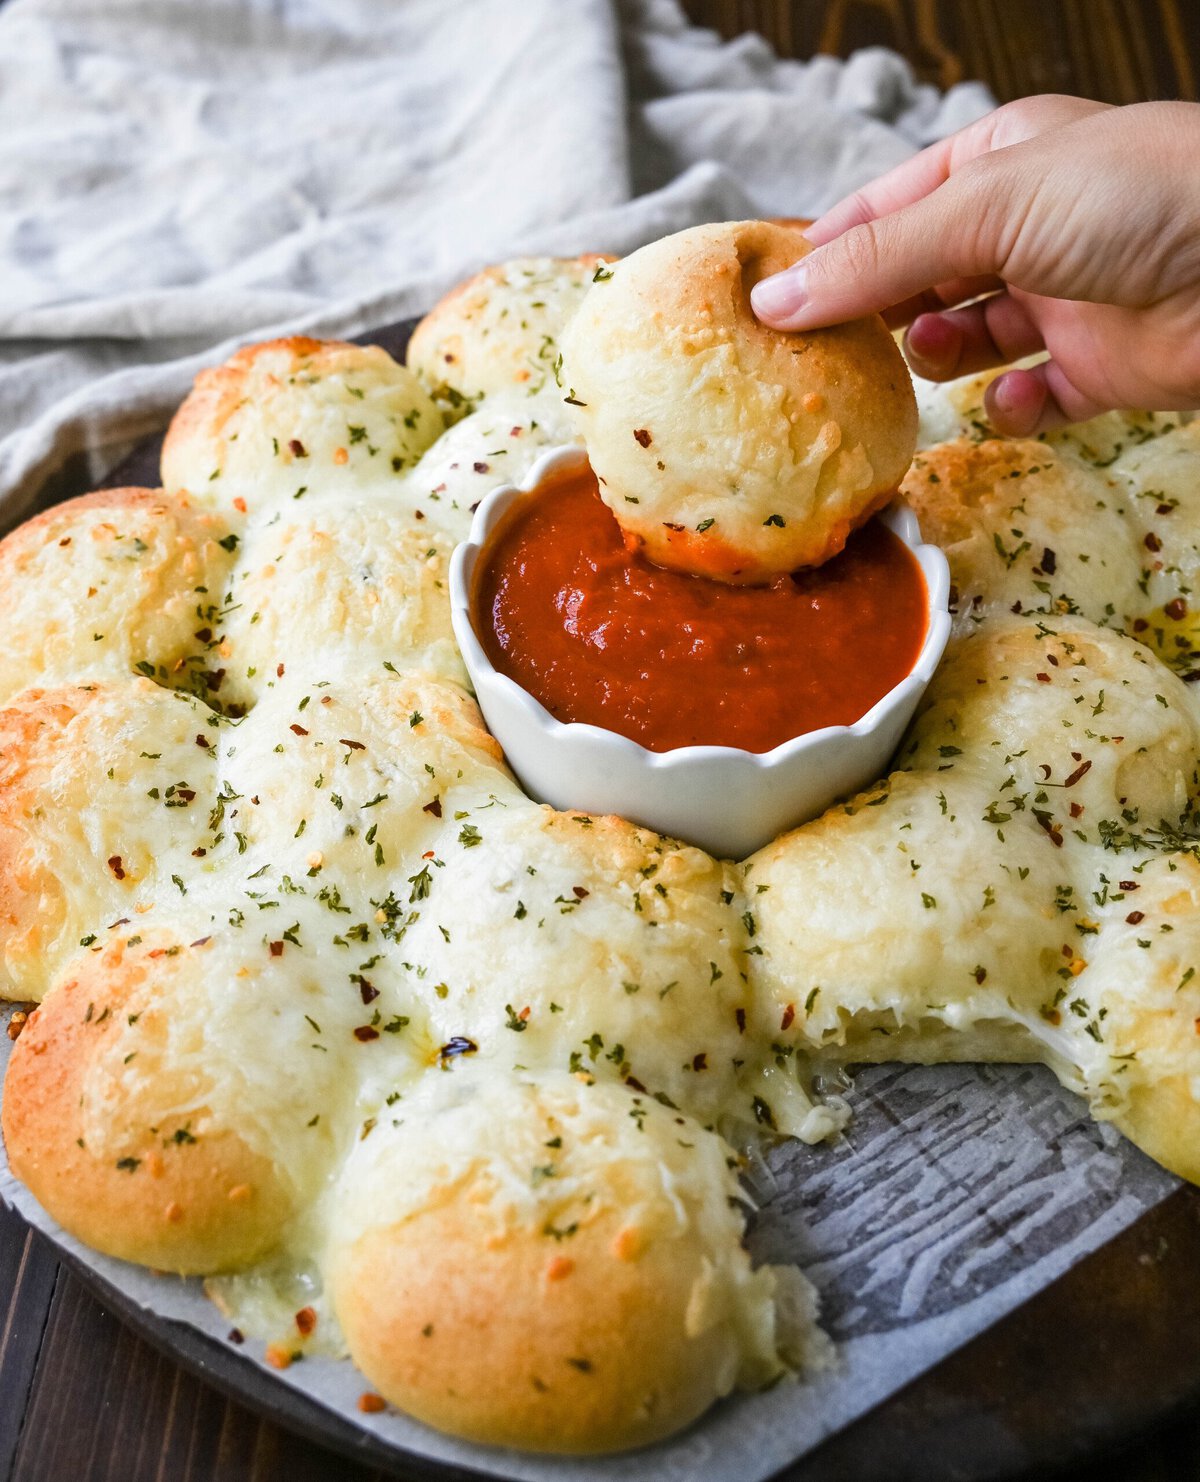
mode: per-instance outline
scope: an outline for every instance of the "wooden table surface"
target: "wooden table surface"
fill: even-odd
[[[57,1261],[50,1247],[7,1210],[0,1209],[0,1478],[22,1482],[274,1482],[373,1482],[379,1475],[290,1436],[194,1379],[127,1331]],[[1118,103],[1165,97],[1196,99],[1200,67],[1200,0],[686,0],[691,18],[731,36],[745,29],[759,29],[784,54],[803,57],[819,50],[844,54],[861,45],[888,44],[908,56],[921,77],[944,86],[965,78],[983,78],[1001,100],[1036,91],[1074,92]],[[1090,1482],[1196,1482],[1200,1477],[1200,1411],[1141,1441],[1122,1454],[1099,1459],[1084,1472]],[[1155,1237],[1152,1214],[1145,1228],[1127,1232],[1127,1260],[1152,1261]],[[850,1433],[827,1472],[848,1482],[860,1474]],[[903,1423],[904,1397],[890,1408],[893,1427]]]

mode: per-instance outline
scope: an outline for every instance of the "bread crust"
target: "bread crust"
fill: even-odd
[[[162,1046],[169,1039],[169,1007],[155,1002],[153,945],[138,953],[120,938],[97,953],[82,956],[27,1021],[11,1056],[5,1082],[1,1121],[11,1168],[61,1226],[97,1251],[154,1268],[184,1274],[205,1274],[249,1263],[271,1249],[289,1210],[288,1198],[269,1160],[250,1151],[233,1127],[219,1124],[203,1101],[183,1115],[170,1112],[173,1101],[195,1088],[173,1080],[168,1066],[155,1084],[118,1083],[118,1098],[110,1103],[101,1147],[97,1145],[81,1109],[90,1077],[100,1072],[131,1013],[142,1017],[142,1034]],[[203,943],[183,949],[198,954]]]
[[[802,566],[819,564],[842,549],[850,533],[891,499],[909,464],[916,438],[917,412],[909,375],[895,343],[878,316],[810,333],[785,334],[762,325],[750,307],[750,291],[758,281],[785,269],[812,249],[799,231],[770,222],[737,222],[694,228],[639,249],[593,286],[563,336],[560,380],[607,502],[630,544],[655,562],[730,582],[763,582]]]
[[[408,344],[407,363],[428,386],[471,399],[509,389],[535,394],[548,387],[553,393],[559,336],[600,266],[616,260],[608,254],[590,253],[574,258],[527,258],[488,267],[449,291],[417,326]]]

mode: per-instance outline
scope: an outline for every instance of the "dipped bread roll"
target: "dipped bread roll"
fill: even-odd
[[[602,492],[632,547],[657,563],[733,582],[764,582],[801,566],[816,565],[841,551],[851,531],[893,498],[916,446],[917,412],[909,374],[898,349],[879,317],[795,335],[766,328],[753,315],[749,293],[756,282],[791,265],[810,249],[799,231],[767,222],[736,222],[693,228],[653,243],[606,269],[563,334],[560,384],[586,444]]]

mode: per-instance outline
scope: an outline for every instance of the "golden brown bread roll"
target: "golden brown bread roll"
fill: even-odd
[[[427,1083],[356,1147],[343,1173],[339,1219],[327,1266],[337,1313],[355,1360],[384,1396],[427,1423],[483,1443],[562,1452],[616,1451],[652,1442],[682,1427],[738,1382],[759,1384],[819,1355],[820,1343],[786,1331],[775,1302],[791,1299],[811,1332],[812,1291],[775,1268],[753,1270],[741,1244],[742,1218],[730,1149],[714,1134],[642,1095],[615,1086],[587,1086],[560,1070],[535,1077],[473,1077],[461,1069]]]
[[[195,503],[236,515],[258,516],[281,503],[332,492],[343,497],[364,485],[394,489],[444,428],[443,418],[415,376],[378,347],[294,337],[245,347],[223,365],[203,372],[172,422],[162,452],[162,478],[168,493],[186,491]]]
[[[141,933],[124,930],[70,964],[44,1005],[30,1016],[8,1064],[3,1105],[4,1141],[11,1167],[61,1225],[87,1244],[105,1253],[168,1271],[199,1274],[245,1264],[269,1250],[293,1204],[293,1195],[265,1148],[255,1151],[242,1132],[256,1109],[227,1102],[219,1111],[213,1102],[215,1068],[202,1050],[207,1004],[172,991],[179,979],[220,973],[209,941],[183,942],[172,932],[149,926]]]
[[[176,891],[171,878],[189,875],[198,867],[193,851],[211,843],[206,831],[215,779],[216,738],[221,720],[199,703],[138,677],[46,690],[26,690],[0,713],[0,988],[6,997],[40,1000],[54,972],[84,938],[119,917],[133,916]]]
[[[917,413],[908,370],[879,317],[810,333],[788,334],[766,328],[753,315],[748,295],[755,282],[790,265],[810,249],[800,232],[767,222],[736,222],[693,228],[647,246],[611,267],[594,285],[563,335],[560,380],[607,502],[630,544],[657,562],[729,581],[760,582],[838,553],[851,531],[891,499],[908,467],[916,441]]]
[[[1200,710],[1187,687],[1134,641],[1076,618],[1042,619],[988,619],[975,634],[956,639],[933,682],[893,775],[877,787],[770,845],[745,865],[747,888],[766,889],[757,902],[759,956],[751,962],[752,983],[775,999],[795,1044],[831,1061],[1040,1060],[1161,1162],[1193,1180],[1200,1179],[1200,912],[1200,874],[1189,847],[1200,789]]]
[[[418,325],[408,345],[407,364],[429,388],[457,403],[514,389],[527,397],[554,387],[554,369],[558,354],[558,339],[592,281],[612,257],[593,253],[574,258],[527,257],[488,267],[450,291]]]
[[[210,623],[231,565],[230,527],[222,517],[151,489],[122,488],[97,492],[56,506],[20,526],[0,542],[0,621],[6,639],[0,660],[0,704],[24,687],[140,673],[207,696],[219,692],[209,676],[221,663],[201,634]]]

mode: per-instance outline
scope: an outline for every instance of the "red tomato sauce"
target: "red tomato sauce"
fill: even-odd
[[[476,579],[471,617],[492,664],[532,694],[560,721],[587,722],[622,734],[657,752],[690,745],[723,745],[762,753],[804,732],[858,720],[911,670],[922,646],[929,616],[924,576],[907,546],[876,519],[852,536],[843,552],[818,568],[803,570],[765,587],[737,587],[657,567],[625,549],[617,520],[599,498],[595,477],[586,470],[556,479],[517,504],[493,539]]]

